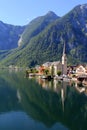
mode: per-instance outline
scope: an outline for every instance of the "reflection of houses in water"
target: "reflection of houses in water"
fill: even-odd
[[[65,98],[64,90],[65,89],[61,88],[61,94],[62,106],[64,112],[64,103],[65,99],[64,96]]]
[[[80,93],[84,92],[85,91],[85,87],[79,87],[78,83],[76,81],[75,85],[75,89]]]
[[[39,85],[41,85],[43,82],[39,76],[35,78]]]
[[[61,102],[63,110],[64,112],[64,108],[66,96],[67,90],[67,85],[70,83],[67,82],[55,80],[50,81],[43,79],[40,78],[37,80],[40,85],[41,85],[43,89],[49,90],[53,90],[55,92],[60,96],[61,100]]]
[[[65,99],[66,99],[67,87],[67,82],[62,82],[61,89],[61,98],[63,111],[64,111]]]
[[[48,89],[50,88],[50,83],[48,82],[44,79],[41,80],[43,80],[42,84],[41,84],[43,88]]]
[[[42,88],[47,89],[51,89],[52,88],[52,84],[51,81],[46,80],[41,78],[37,78],[36,80],[39,84],[40,86],[41,84]]]
[[[9,68],[9,72],[14,72],[12,71],[18,72],[19,69],[18,66],[10,65]]]
[[[61,87],[61,81],[55,80],[53,82],[53,89],[56,93],[60,93]]]
[[[62,84],[63,81],[59,80],[61,81],[57,80],[54,80],[56,79],[49,81],[45,79],[40,78],[36,78],[36,80],[39,84],[40,85],[44,88],[47,89],[51,89],[55,92],[58,93],[60,93]],[[68,82],[64,82],[64,83],[63,87],[67,88],[66,87],[69,83]]]
[[[78,82],[74,82],[74,86],[73,86],[77,92],[81,94],[82,93],[86,95],[87,97],[87,87],[83,86],[84,85],[79,85]]]

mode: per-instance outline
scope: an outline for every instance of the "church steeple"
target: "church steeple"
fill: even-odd
[[[67,74],[67,58],[65,52],[65,42],[63,48],[63,49],[62,62],[62,74],[65,75]]]
[[[63,52],[63,56],[65,53],[65,43],[64,41]]]

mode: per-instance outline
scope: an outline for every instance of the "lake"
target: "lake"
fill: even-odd
[[[33,78],[26,78],[24,72],[20,72],[11,70],[0,70],[0,130],[87,130],[87,90],[86,88],[78,87],[75,83],[71,82],[66,82],[54,80],[51,81],[43,80],[39,77]]]

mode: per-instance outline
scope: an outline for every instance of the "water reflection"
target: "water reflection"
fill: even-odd
[[[46,129],[54,130],[59,129],[66,130],[64,129],[77,130],[86,130],[87,128],[87,122],[86,124],[87,118],[87,98],[85,94],[86,90],[85,88],[85,91],[81,93],[76,89],[75,85],[71,85],[69,84],[71,83],[54,80],[50,81],[42,80],[40,78],[36,79],[32,79],[24,78],[24,74],[20,73],[22,72],[17,73],[11,72],[10,73],[6,72],[0,72],[0,119],[2,119],[2,114],[8,113],[6,114],[8,114],[13,111],[14,112],[18,112],[22,114],[22,122],[26,117],[27,126],[28,127],[24,129],[24,125],[21,121],[21,117],[20,115],[19,122],[20,127],[18,128],[22,130],[22,129],[26,130],[27,129],[32,130],[36,129],[41,130],[48,130]],[[29,122],[32,122],[32,126],[30,128]],[[14,119],[14,113],[11,117],[13,116]],[[0,123],[0,127],[1,129],[1,125]],[[32,127],[35,126],[35,128]]]
[[[47,90],[51,90],[55,92],[59,95],[60,95],[62,105],[62,109],[64,112],[64,104],[66,97],[67,86],[71,83],[67,82],[66,82],[59,80],[61,81],[57,80],[53,80],[49,81],[44,79],[38,78],[35,80],[39,82],[38,83],[42,86],[42,88]]]

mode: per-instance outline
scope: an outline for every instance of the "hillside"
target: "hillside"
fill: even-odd
[[[0,50],[8,50],[13,49],[18,47],[18,41],[25,28],[25,26],[21,27],[23,26],[16,26],[8,24],[6,24],[1,21],[0,22]]]
[[[8,65],[12,64],[20,66],[34,66],[34,65],[43,63],[47,61],[60,60],[62,55],[63,44],[65,41],[66,47],[66,52],[68,59],[68,63],[72,63],[74,64],[83,62],[83,63],[87,62],[87,4],[83,5],[79,5],[70,11],[69,13],[62,17],[61,18],[57,17],[55,19],[51,20],[51,22],[46,23],[46,20],[49,20],[49,16],[48,14],[53,14],[53,12],[51,12],[45,15],[43,18],[43,16],[35,19],[28,25],[26,29],[22,35],[20,42],[20,47],[12,51],[9,52],[11,53],[6,52],[6,51],[1,54],[0,58],[3,59],[1,56],[5,57],[3,58],[5,59],[1,61],[1,65]],[[44,24],[44,19],[45,21],[46,24]]]
[[[24,46],[30,42],[30,39],[36,36],[44,30],[47,26],[58,18],[59,18],[54,12],[50,11],[45,15],[44,16],[40,16],[36,18],[29,23],[21,36],[20,40],[19,38],[19,44],[18,42],[19,46],[24,45]]]

